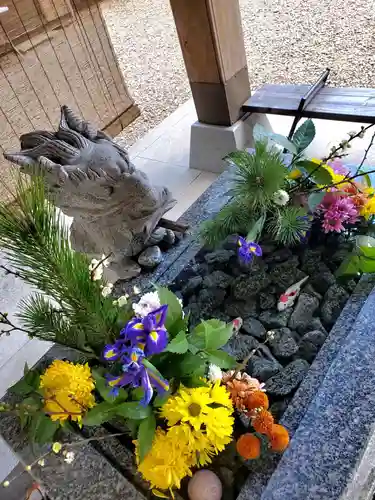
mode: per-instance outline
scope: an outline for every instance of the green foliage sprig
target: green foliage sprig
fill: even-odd
[[[15,203],[9,206],[4,204],[0,205],[0,244],[12,266],[21,279],[42,291],[23,301],[19,317],[26,329],[38,338],[56,342],[81,351],[90,356],[99,354],[104,344],[112,341],[117,335],[119,322],[123,324],[129,314],[128,310],[115,307],[111,299],[102,297],[100,291],[100,286],[104,284],[101,280],[93,282],[90,278],[88,256],[73,251],[69,242],[69,231],[63,222],[61,213],[47,197],[43,178],[35,175],[28,183],[20,175],[17,180],[16,197]]]

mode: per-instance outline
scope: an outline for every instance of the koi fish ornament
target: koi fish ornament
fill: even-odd
[[[232,321],[233,335],[234,336],[238,333],[241,328],[243,324],[243,321],[241,317],[237,317]]]
[[[309,276],[306,277],[294,284],[285,291],[280,297],[277,306],[278,311],[283,311],[293,305],[296,299],[300,293],[302,285],[308,280]]]

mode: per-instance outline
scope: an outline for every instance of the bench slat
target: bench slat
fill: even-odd
[[[324,87],[319,92],[300,114],[303,117],[369,123],[375,123],[375,89],[359,88],[344,88]],[[247,100],[243,106],[244,112],[254,112],[276,114],[295,116],[300,101],[310,88],[310,85],[273,85],[269,84],[263,86],[258,90]]]

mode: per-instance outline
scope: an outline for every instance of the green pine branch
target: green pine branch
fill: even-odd
[[[64,226],[60,211],[47,199],[43,177],[35,176],[27,183],[20,175],[17,180],[16,201],[13,205],[0,204],[0,244],[10,263],[23,280],[37,288],[55,301],[64,312],[60,320],[52,310],[47,299],[36,296],[25,303],[20,318],[37,337],[62,343],[79,350],[99,352],[104,343],[112,341],[118,334],[117,321],[117,309],[112,304],[111,299],[104,299],[100,292],[100,281],[92,281],[88,270],[89,262],[85,255],[73,251],[70,246],[68,229]]]
[[[283,163],[279,152],[275,149],[269,149],[267,142],[257,141],[255,144],[255,151],[252,155],[245,151],[237,151],[232,153],[227,156],[227,160],[236,166],[235,175],[235,180],[233,190],[236,196],[245,201],[252,208],[264,211],[271,203],[273,194],[284,186],[287,170]]]
[[[242,234],[246,234],[256,217],[256,212],[253,217],[253,212],[247,204],[239,202],[235,200],[223,207],[213,219],[205,222],[201,225],[200,232],[200,236],[201,238],[207,246],[212,248],[218,245],[229,235],[238,233]]]
[[[275,210],[269,214],[268,224],[267,228],[272,237],[277,241],[286,246],[298,244],[310,228],[311,224],[307,217],[307,212],[303,208],[291,206],[286,206]]]

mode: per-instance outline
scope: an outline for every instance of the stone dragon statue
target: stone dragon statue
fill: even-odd
[[[67,215],[73,217],[71,228],[71,244],[76,251],[85,253],[93,257],[111,254],[108,279],[128,279],[140,273],[140,266],[130,257],[136,255],[147,245],[147,241],[161,218],[176,202],[167,188],[152,185],[146,175],[140,171],[130,162],[128,153],[112,140],[109,136],[92,125],[76,116],[67,106],[62,106],[60,123],[57,132],[35,131],[20,136],[21,148],[19,152],[5,154],[5,158],[21,167],[22,171],[30,175],[42,173],[45,177],[47,188],[53,196],[54,203]]]

